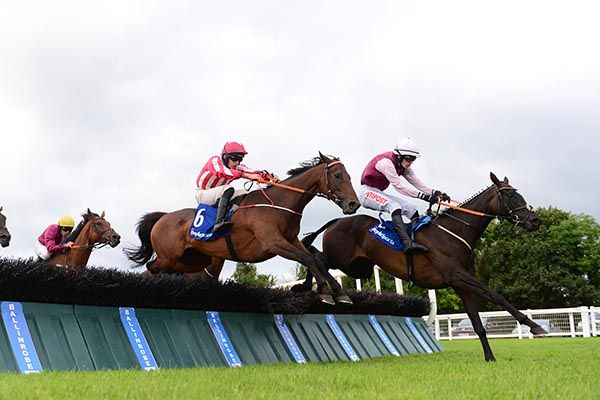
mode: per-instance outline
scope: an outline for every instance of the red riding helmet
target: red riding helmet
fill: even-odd
[[[233,154],[242,154],[246,155],[247,153],[243,145],[237,142],[226,142],[222,150],[222,155]]]

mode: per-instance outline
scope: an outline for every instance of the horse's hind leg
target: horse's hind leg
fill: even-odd
[[[300,263],[308,267],[317,281],[317,289],[322,302],[333,305],[335,304],[333,299],[331,290],[327,285],[327,283],[314,256],[308,252],[302,243],[297,238],[292,244],[282,237],[270,237],[263,240],[258,238],[266,251],[271,254],[280,256]]]
[[[306,276],[304,282],[296,284],[290,288],[291,291],[299,293],[306,292],[310,291],[312,288],[313,276],[309,268],[307,266],[306,269]]]
[[[485,328],[483,325],[478,313],[478,310],[474,296],[466,290],[455,288],[455,290],[461,299],[465,307],[467,313],[475,331],[479,337],[484,353],[485,361],[496,361],[488,341]]]
[[[462,269],[456,269],[448,281],[448,282],[455,290],[459,288],[469,292],[475,295],[504,307],[519,323],[529,326],[532,334],[537,335],[542,335],[547,333],[543,328],[529,318],[510,303],[503,296],[479,282],[476,278],[464,270]]]

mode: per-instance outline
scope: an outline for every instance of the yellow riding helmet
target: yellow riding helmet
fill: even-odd
[[[69,215],[64,215],[60,217],[58,221],[58,225],[62,227],[69,227],[73,228],[75,224],[74,218]]]

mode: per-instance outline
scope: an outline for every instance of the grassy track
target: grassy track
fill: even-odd
[[[211,398],[259,399],[268,398],[311,399],[315,398],[336,399],[433,399],[600,399],[600,339],[545,338],[530,340],[504,339],[491,341],[498,362],[485,364],[478,340],[442,342],[445,352],[439,354],[381,358],[352,363],[347,362],[301,365],[263,365],[233,369],[207,368],[145,372],[139,371],[118,371],[70,373],[49,372],[36,375],[0,374],[0,399],[88,399],[97,398],[186,399]]]

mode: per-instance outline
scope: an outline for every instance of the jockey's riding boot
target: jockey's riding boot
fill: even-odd
[[[392,220],[394,227],[396,231],[400,237],[403,243],[404,248],[403,253],[407,254],[405,253],[416,251],[428,251],[428,248],[413,241],[408,235],[404,227],[404,223],[402,218],[402,214],[401,210],[395,210],[392,214]],[[412,229],[412,220],[409,225],[409,229],[413,230]]]
[[[234,193],[234,188],[230,187],[224,191],[219,201],[217,214],[215,224],[213,228],[213,233],[218,234],[224,233],[233,227],[233,223],[229,221],[226,221],[226,216],[229,210],[229,203]]]

